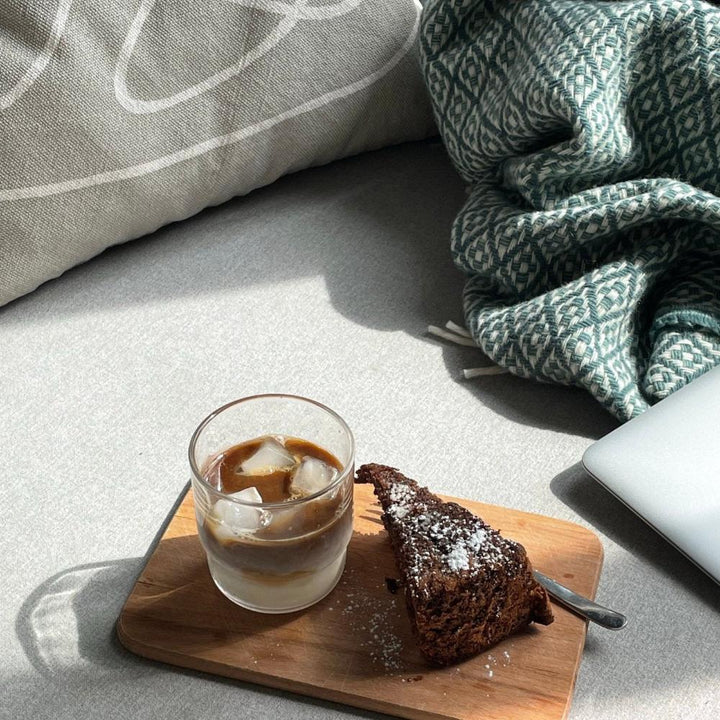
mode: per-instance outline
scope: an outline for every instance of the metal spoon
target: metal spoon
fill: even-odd
[[[613,630],[621,629],[627,624],[627,619],[623,614],[600,605],[574,592],[552,579],[535,570],[534,577],[547,591],[550,596],[580,616],[601,626]]]

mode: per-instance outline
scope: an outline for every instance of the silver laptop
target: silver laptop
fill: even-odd
[[[589,447],[583,457],[583,465],[592,476],[716,581],[720,584],[720,367],[716,367]]]

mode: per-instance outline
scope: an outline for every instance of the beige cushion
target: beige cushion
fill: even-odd
[[[0,28],[0,304],[4,304],[115,243],[128,240],[270,182],[282,174],[388,144],[424,137],[435,132],[414,52],[420,6],[412,0],[205,0],[148,0],[100,4],[76,0],[27,0],[3,5]]]

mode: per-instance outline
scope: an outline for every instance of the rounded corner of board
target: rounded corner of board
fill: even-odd
[[[121,613],[115,624],[115,634],[118,641],[125,649],[134,654],[141,655],[140,647],[133,637],[128,632],[125,626],[124,619],[124,613]]]

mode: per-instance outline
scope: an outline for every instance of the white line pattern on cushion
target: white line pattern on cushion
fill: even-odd
[[[342,0],[331,4],[319,6],[308,5],[307,1],[294,4],[277,0],[226,0],[230,2],[251,9],[257,9],[280,15],[295,15],[298,20],[324,20],[338,17],[347,13],[367,0]]]
[[[230,66],[198,83],[170,96],[153,100],[142,100],[131,96],[126,81],[130,61],[144,25],[157,0],[143,0],[127,34],[119,55],[114,76],[115,95],[119,103],[128,111],[135,114],[146,114],[161,111],[198,96],[212,89],[234,77],[275,48],[293,29],[300,20],[321,20],[346,14],[366,0],[344,0],[331,6],[307,7],[307,0],[298,0],[295,4],[258,0],[229,0],[234,4],[282,16],[280,23],[262,42],[243,55],[234,65]]]
[[[325,93],[277,115],[237,130],[231,133],[209,139],[147,162],[73,179],[40,185],[0,190],[0,202],[5,202],[50,196],[139,177],[161,170],[202,155],[216,149],[237,143],[288,120],[352,95],[376,83],[389,73],[412,49],[418,32],[421,7],[419,3],[415,3],[416,17],[410,33],[401,46],[386,63],[370,74],[350,84]]]
[[[27,70],[10,90],[0,96],[0,110],[6,110],[24,94],[34,83],[43,72],[50,60],[62,36],[73,0],[60,0],[56,14],[49,36],[45,45]]]

